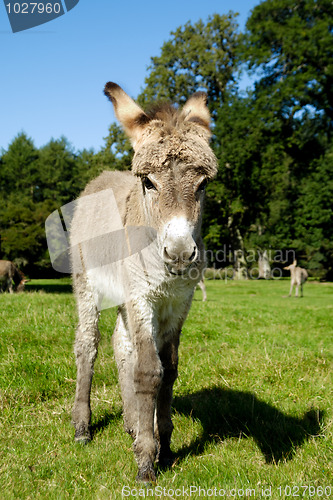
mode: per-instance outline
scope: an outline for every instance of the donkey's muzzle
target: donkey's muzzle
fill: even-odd
[[[176,253],[172,248],[171,250],[164,246],[164,251],[163,255],[164,261],[168,264],[173,264],[177,265],[178,264],[189,265],[197,259],[198,252],[196,245],[190,252],[186,249]]]
[[[185,219],[181,218],[176,218],[169,222],[166,228],[163,249],[163,259],[167,267],[172,274],[183,274],[192,265],[197,261],[199,252],[196,243],[193,238],[191,227]]]

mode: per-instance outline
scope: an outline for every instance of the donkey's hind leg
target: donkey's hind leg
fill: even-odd
[[[125,325],[126,321],[124,317],[124,311],[120,310],[118,316],[116,325],[112,339],[114,352],[118,370],[123,406],[124,429],[135,439],[137,434],[138,417],[137,404],[134,388],[134,359],[133,346],[128,334],[128,331]]]
[[[77,330],[74,350],[76,358],[77,372],[77,378],[75,400],[72,414],[72,418],[75,429],[75,441],[85,443],[91,440],[90,423],[91,419],[90,398],[91,387],[94,363],[97,356],[98,346],[100,335],[98,328],[99,313],[92,294],[89,289],[84,279],[81,283],[77,283],[76,289],[78,308],[79,322]]]

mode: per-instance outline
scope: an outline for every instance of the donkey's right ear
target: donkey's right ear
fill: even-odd
[[[145,127],[150,120],[148,116],[144,112],[122,89],[121,87],[114,83],[108,82],[105,86],[104,93],[111,101],[114,107],[115,113],[117,118],[122,125],[126,133],[130,139],[134,148],[136,143],[140,138]]]

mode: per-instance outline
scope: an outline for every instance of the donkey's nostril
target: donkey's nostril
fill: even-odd
[[[163,256],[165,262],[173,262],[177,260],[176,256],[171,256],[174,254],[170,255],[168,252],[166,247],[164,247],[164,251]]]
[[[191,262],[195,260],[196,260],[197,256],[197,247],[194,247],[193,251],[188,260],[190,261],[188,262]]]

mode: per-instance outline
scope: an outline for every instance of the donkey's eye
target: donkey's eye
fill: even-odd
[[[204,191],[207,185],[207,179],[206,179],[202,181],[197,189],[197,193],[200,193]]]
[[[145,189],[150,190],[156,190],[156,187],[148,177],[143,177],[142,182],[143,185]]]

